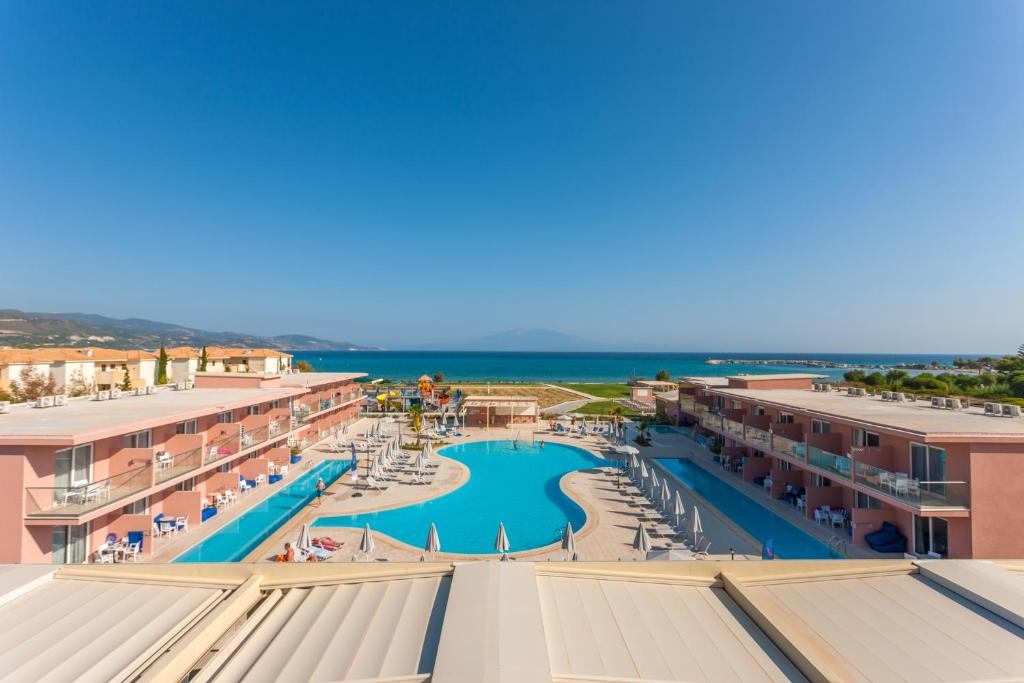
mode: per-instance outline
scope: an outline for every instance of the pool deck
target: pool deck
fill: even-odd
[[[576,533],[577,552],[582,560],[634,560],[639,554],[632,545],[640,513],[632,504],[634,491],[623,476],[619,489],[611,466],[573,472],[562,479],[562,489],[587,512],[587,525]],[[252,552],[245,561],[269,561],[283,550],[284,543],[297,537],[302,524],[323,516],[347,515],[399,507],[438,497],[455,489],[468,479],[468,469],[460,463],[436,454],[441,466],[430,485],[417,485],[395,482],[385,491],[367,491],[355,488],[347,474],[330,487],[321,506],[311,503]],[[701,507],[703,536],[711,540],[711,557],[720,559],[733,557],[728,549],[735,549],[735,559],[759,558],[759,544],[687,488],[681,486],[680,493],[688,510],[696,503]],[[520,439],[533,439],[576,446],[603,458],[608,456],[607,443],[603,437],[588,436],[584,438],[555,435],[546,430],[471,429],[451,443],[512,439],[517,433]],[[397,561],[418,561],[424,556],[424,552],[374,530],[375,549],[371,559]],[[315,527],[313,536],[330,536],[344,544],[330,561],[348,561],[365,559],[358,549],[361,530],[352,528]],[[564,559],[564,552],[556,545],[510,555],[519,558],[544,561]],[[488,556],[438,553],[437,560],[481,559]],[[317,445],[305,452],[316,460],[323,445]],[[653,539],[654,548],[668,547],[668,539]],[[367,426],[358,422],[351,430],[357,434]]]

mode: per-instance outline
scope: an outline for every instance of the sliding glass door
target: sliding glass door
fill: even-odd
[[[52,563],[57,564],[81,564],[86,562],[88,555],[88,539],[89,523],[79,525],[54,527],[52,538]]]

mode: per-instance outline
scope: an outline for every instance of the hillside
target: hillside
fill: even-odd
[[[284,350],[365,350],[369,348],[343,341],[341,342],[294,334],[270,337],[234,332],[214,332],[173,324],[137,318],[117,319],[94,314],[74,313],[39,313],[5,309],[0,311],[0,346],[27,347],[78,346],[104,346],[116,348],[141,348],[156,349],[162,342],[169,346],[234,346],[272,348]]]

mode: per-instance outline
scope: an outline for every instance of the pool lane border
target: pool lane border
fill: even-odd
[[[462,472],[467,475],[457,486],[439,495],[415,500],[396,505],[389,505],[370,508],[352,514],[363,514],[402,508],[440,498],[457,490],[467,483],[471,475],[471,469],[460,461],[442,455],[442,451],[449,447],[487,441],[509,441],[514,439],[500,439],[490,437],[484,438],[469,439],[446,445],[434,454],[459,465]],[[563,475],[559,481],[560,490],[584,511],[587,521],[580,530],[573,530],[577,540],[585,538],[592,533],[596,527],[592,520],[600,517],[599,512],[586,501],[578,499],[574,494],[566,488],[566,480],[573,475],[586,470],[574,470]],[[587,452],[609,464],[605,466],[597,464],[592,469],[602,469],[613,466],[614,461],[592,447],[570,442],[564,442],[559,439],[536,439],[545,442],[574,447]],[[497,553],[481,554],[467,554],[438,552],[435,556],[435,561],[456,560],[477,560],[498,559],[501,555]],[[409,552],[414,555],[423,553],[423,549],[402,542],[382,532],[373,530],[374,539],[383,541],[398,550]],[[526,558],[551,552],[560,548],[560,540],[547,545],[522,551],[507,553],[512,558]],[[305,522],[317,510],[308,505],[288,522],[293,526],[301,522],[299,516],[305,516]],[[280,534],[280,530],[266,540],[242,561],[247,562],[257,562],[262,560],[253,556]],[[336,527],[322,526],[326,529],[335,528],[353,529],[357,527]]]

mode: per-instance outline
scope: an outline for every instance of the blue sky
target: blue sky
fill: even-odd
[[[145,317],[209,328],[264,333],[298,332],[394,347],[443,344],[511,328],[551,328],[612,344],[649,344],[677,350],[1008,352],[1024,340],[1024,309],[1018,260],[1024,252],[1024,4],[1011,2],[569,3],[231,3],[54,3],[34,1],[0,4],[0,228],[4,253],[0,306]]]

